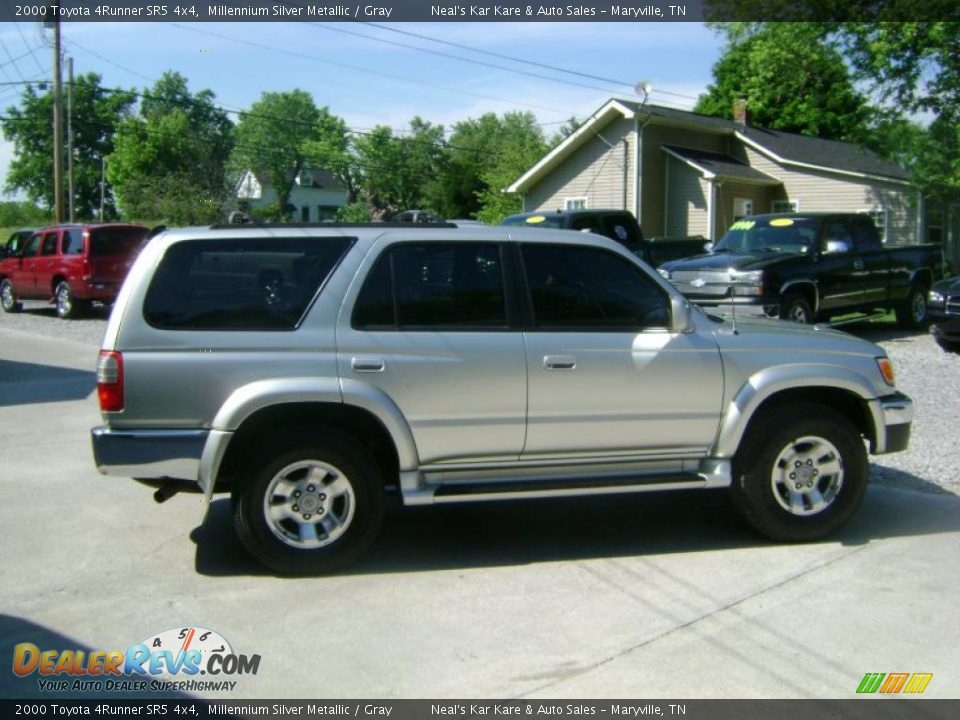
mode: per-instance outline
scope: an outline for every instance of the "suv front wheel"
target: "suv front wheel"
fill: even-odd
[[[754,420],[735,463],[737,475],[732,490],[733,501],[748,523],[761,533],[775,540],[788,541],[808,541],[827,535],[842,525],[859,506],[867,485],[867,462],[864,444],[856,427],[844,416],[827,407],[808,403],[795,403],[778,408]]]
[[[371,454],[350,436],[332,429],[268,442],[266,451],[251,464],[248,474],[232,491],[235,529],[247,550],[270,569],[283,574],[323,573],[348,563],[362,553],[376,537],[383,515],[383,484],[380,469]]]

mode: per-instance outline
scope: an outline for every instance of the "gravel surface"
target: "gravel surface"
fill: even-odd
[[[843,330],[874,342],[886,349],[895,366],[898,389],[909,395],[915,402],[915,417],[909,450],[900,453],[871,457],[871,481],[923,492],[960,494],[960,474],[953,465],[958,456],[952,440],[957,436],[958,411],[960,407],[960,354],[946,352],[939,348],[929,333],[900,331],[891,323],[864,323],[845,326]],[[19,314],[0,313],[0,327],[67,339],[98,347],[105,329],[107,309],[95,308],[84,318],[68,321],[59,320],[51,304],[27,301]],[[91,354],[91,370],[96,361]]]

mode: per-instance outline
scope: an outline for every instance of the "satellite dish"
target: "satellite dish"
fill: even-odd
[[[649,94],[653,88],[652,84],[648,81],[643,80],[636,84],[634,90],[637,95],[642,95],[645,99]]]

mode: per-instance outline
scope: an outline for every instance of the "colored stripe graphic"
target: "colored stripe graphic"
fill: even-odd
[[[866,694],[875,693],[879,687],[885,676],[885,673],[866,673],[863,678],[856,692]]]
[[[909,676],[909,673],[890,673],[879,691],[880,693],[889,694],[899,693],[905,684]]]
[[[933,673],[914,673],[904,690],[905,693],[923,693],[933,676]]]

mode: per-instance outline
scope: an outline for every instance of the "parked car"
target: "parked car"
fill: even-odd
[[[111,224],[63,225],[50,227],[34,232],[15,254],[0,261],[0,306],[6,313],[17,312],[22,308],[21,299],[46,299],[55,302],[58,316],[62,318],[74,317],[93,301],[111,303],[116,298],[121,284],[149,229],[139,225],[115,223]]]
[[[911,329],[923,326],[927,317],[927,292],[935,281],[943,277],[944,263],[940,244],[894,246],[881,244],[873,219],[862,213],[810,213],[806,214],[773,214],[752,216],[736,221],[709,253],[666,263],[660,267],[661,273],[698,305],[793,320],[804,324],[846,313],[893,309],[900,325]]]
[[[373,540],[382,521],[385,488],[395,488],[406,505],[728,487],[738,508],[757,530],[780,541],[810,540],[834,531],[854,513],[868,484],[865,440],[875,455],[906,448],[913,414],[911,399],[896,391],[891,363],[881,347],[837,331],[766,321],[733,325],[706,315],[624,246],[591,234],[509,227],[232,226],[168,230],[152,238],[134,264],[107,325],[96,371],[103,425],[91,430],[95,462],[101,473],[136,478],[156,486],[159,502],[179,489],[232,493],[234,524],[244,546],[266,566],[283,573],[327,571],[357,557]],[[235,283],[238,267],[253,278],[258,264],[296,268],[278,296],[249,283]]]
[[[932,324],[932,333],[940,346],[949,351],[960,352],[960,275],[939,282],[933,285],[928,295],[928,307]]]
[[[508,216],[500,223],[505,226],[562,229],[567,229],[593,233],[607,237],[623,245],[654,267],[670,260],[702,253],[706,240],[701,236],[683,237],[662,237],[646,239],[633,214],[625,210],[607,209],[581,209],[575,210],[548,212],[529,212]]]
[[[17,254],[20,248],[32,235],[36,230],[32,228],[23,228],[13,232],[4,244],[0,246],[0,259]]]

